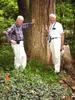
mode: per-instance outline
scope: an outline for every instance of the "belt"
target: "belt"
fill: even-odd
[[[50,35],[49,37],[49,43],[50,43],[52,39],[56,39],[59,37],[54,37],[52,38]]]
[[[15,41],[18,43],[16,44],[20,44],[20,41],[23,41],[23,39]]]
[[[59,37],[53,37],[55,38],[50,38],[53,39],[57,39]]]

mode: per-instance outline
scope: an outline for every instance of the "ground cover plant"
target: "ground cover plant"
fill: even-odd
[[[62,74],[62,72],[58,75],[54,73],[54,69],[50,66],[45,65],[41,62],[35,59],[29,60],[27,66],[25,70],[19,69],[20,70],[15,70],[13,64],[13,53],[11,47],[7,45],[2,45],[1,49],[0,50],[1,54],[0,52],[0,64],[1,62],[0,67],[0,100],[60,100],[65,96],[70,96],[72,93],[71,89],[69,88],[70,87],[66,88],[62,85],[59,82],[60,78]],[[46,68],[49,67],[48,69]]]

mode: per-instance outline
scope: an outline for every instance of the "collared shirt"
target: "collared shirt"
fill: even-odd
[[[62,25],[58,22],[56,22],[52,24],[49,26],[49,34],[52,38],[57,37],[61,37],[62,32],[63,34],[63,29]]]
[[[12,40],[18,41],[19,40],[23,40],[24,39],[23,34],[23,29],[25,29],[32,25],[32,23],[23,23],[22,25],[18,25],[14,24],[9,28],[7,29],[6,34],[9,41]]]

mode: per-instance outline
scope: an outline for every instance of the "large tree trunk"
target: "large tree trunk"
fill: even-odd
[[[40,59],[44,62],[46,63],[47,61],[47,50],[49,52],[47,49],[47,37],[46,36],[47,34],[44,29],[45,29],[45,25],[49,24],[48,23],[49,14],[50,12],[54,12],[55,11],[54,7],[55,9],[55,0],[30,0],[31,2],[31,8],[32,18],[35,18],[36,23],[32,28],[32,34],[30,35],[30,39],[31,37],[29,44],[30,42],[29,48],[31,55],[30,53],[31,57]]]
[[[49,17],[49,13],[54,13],[55,11],[55,0],[30,0],[30,2],[27,2],[27,0],[18,0],[19,12],[19,13],[25,17],[26,20],[29,16],[31,13],[31,18],[34,18],[36,23],[35,24],[32,28],[32,32],[30,31],[25,34],[25,43],[26,49],[28,56],[35,58],[40,59],[44,62],[47,63],[47,59],[49,63],[50,53],[47,42],[47,34],[45,30],[45,25],[49,24],[49,19],[48,21]],[[26,5],[30,5],[29,7]]]
[[[17,0],[19,10],[19,14],[25,17],[25,19],[28,19],[29,13],[29,0]]]

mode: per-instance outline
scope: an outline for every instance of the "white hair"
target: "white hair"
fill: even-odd
[[[20,15],[16,18],[19,19],[20,19],[24,21],[24,17]]]
[[[52,17],[56,19],[56,15],[52,13],[48,16],[51,17]]]

